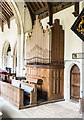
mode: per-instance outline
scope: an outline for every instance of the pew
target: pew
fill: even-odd
[[[30,103],[28,104],[32,105],[37,103],[37,85],[35,84],[31,84],[23,82],[21,82],[21,87],[24,91],[24,95],[26,93],[27,96],[30,97]]]
[[[20,88],[14,86],[8,83],[0,81],[0,95],[12,103],[17,107],[20,108],[22,105],[23,107],[23,102],[24,90]]]
[[[12,85],[16,87],[20,88],[21,84],[20,81],[18,83],[16,80],[12,80]]]
[[[37,103],[37,85],[35,84],[31,84],[23,82],[19,80],[12,80],[12,85],[18,87],[18,88],[22,87],[20,88],[24,90],[24,97],[28,97],[27,98],[28,99],[29,97],[29,101],[27,101],[27,106],[28,104],[32,105]],[[25,102],[24,100],[24,104],[25,106]],[[26,80],[26,82],[27,82],[27,81]],[[25,99],[25,98],[24,98],[24,99]]]
[[[20,108],[25,106],[26,105],[33,105],[37,103],[37,85],[35,84],[31,84],[23,82],[19,80],[12,80],[12,84],[11,84],[4,82],[0,81],[0,95],[5,98],[12,103],[17,107]],[[26,101],[24,101],[25,97],[25,94],[28,99],[29,97],[29,103],[27,104],[23,103]]]

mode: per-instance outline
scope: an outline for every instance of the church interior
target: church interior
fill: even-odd
[[[30,113],[31,115],[32,119],[34,117],[39,118],[37,117],[42,117],[46,118],[46,110],[44,110],[45,106],[48,111],[49,105],[53,108],[48,112],[55,112],[58,108],[58,113],[53,113],[54,116],[50,115],[55,118],[70,117],[81,118],[81,113],[83,117],[84,109],[84,79],[83,81],[84,76],[83,72],[84,66],[84,2],[83,0],[75,2],[74,0],[66,2],[59,1],[35,0],[30,0],[28,1],[24,0],[20,1],[16,0],[1,0],[0,3],[0,44],[1,42],[0,49],[0,117],[3,118],[7,117],[6,112],[10,110],[6,109],[4,113],[5,105],[10,107],[11,114],[14,119],[15,115],[18,118],[16,111],[18,110],[19,117],[21,116],[23,109],[25,112],[29,112],[26,118],[30,117]],[[45,111],[43,115],[33,116],[33,112],[39,113],[41,105],[44,111]],[[69,108],[71,111],[71,106],[74,106],[72,114],[69,116],[65,116],[68,114]],[[66,110],[66,115],[60,115],[60,111]],[[63,105],[61,109],[59,109],[59,105]],[[13,113],[13,106],[15,110]],[[32,115],[30,111],[33,111]],[[49,115],[47,117],[51,118]],[[25,117],[24,114],[22,117]],[[55,116],[59,114],[59,116]]]

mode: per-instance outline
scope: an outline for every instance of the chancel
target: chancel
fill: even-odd
[[[1,43],[0,50],[0,100],[3,104],[0,110],[2,118],[21,118],[27,117],[27,118],[31,117],[54,118],[62,118],[62,116],[65,118],[69,117],[74,118],[82,118],[81,114],[84,110],[83,103],[84,105],[84,79],[83,81],[84,76],[83,72],[84,64],[84,56],[83,58],[84,50],[84,1],[77,2],[71,1],[73,2],[60,2],[58,1],[54,2],[50,1],[50,2],[42,0],[28,1],[24,0],[21,2],[16,1],[18,0],[12,1],[2,0],[0,3],[0,45]],[[44,112],[49,111],[46,113]],[[17,110],[18,107],[18,112]]]

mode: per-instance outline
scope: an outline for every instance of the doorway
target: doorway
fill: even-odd
[[[75,65],[71,68],[70,77],[70,99],[77,101],[79,101],[80,95],[80,70],[77,65]]]

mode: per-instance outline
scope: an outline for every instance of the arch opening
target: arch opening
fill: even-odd
[[[70,99],[72,100],[79,101],[80,97],[80,69],[79,68],[76,64],[72,66],[70,73]]]
[[[9,42],[7,41],[6,41],[3,48],[2,55],[2,61],[3,69],[6,69],[6,71],[9,67],[11,70],[11,46]]]

